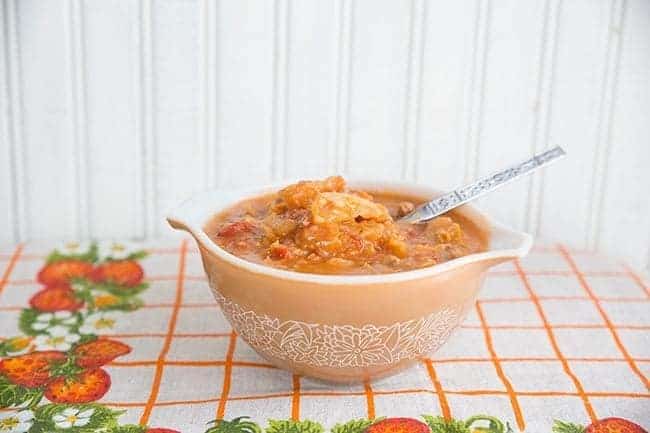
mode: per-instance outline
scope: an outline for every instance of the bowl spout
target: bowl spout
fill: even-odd
[[[167,220],[168,224],[173,228],[177,230],[182,230],[191,233],[191,230],[187,224],[179,220],[168,217]]]

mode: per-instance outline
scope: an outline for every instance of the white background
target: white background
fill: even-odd
[[[512,225],[579,248],[603,250],[641,266],[650,265],[650,0],[468,0],[464,1],[324,0],[142,0],[3,0],[0,59],[0,243],[45,238],[147,238],[172,235],[162,219],[166,210],[197,190],[262,183],[286,177],[315,177],[338,173],[374,178],[405,178],[448,189],[557,143],[565,146],[571,157],[530,180],[517,183],[483,201],[482,207]]]

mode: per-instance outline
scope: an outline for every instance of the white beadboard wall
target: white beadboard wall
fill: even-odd
[[[571,158],[526,181],[516,183],[482,201],[482,206],[499,218],[519,228],[587,250],[600,250],[623,257],[636,266],[650,267],[650,0],[467,0],[454,2],[377,0],[2,0],[0,46],[0,243],[46,238],[147,238],[172,235],[163,220],[165,211],[197,190],[263,183],[287,177],[316,177],[335,173],[376,178],[404,178],[448,189],[554,144],[564,145]]]

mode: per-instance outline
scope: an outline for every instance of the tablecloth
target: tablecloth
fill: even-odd
[[[491,269],[473,311],[442,349],[401,374],[370,383],[334,386],[273,368],[234,334],[209,292],[197,250],[190,240],[134,244],[113,241],[96,244],[30,244],[0,249],[0,387],[0,432],[8,432],[230,432],[354,433],[375,426],[374,433],[393,431],[474,432],[522,431],[535,432],[566,431],[609,417],[621,417],[646,428],[650,425],[650,293],[648,279],[620,262],[554,244],[537,245],[528,257]]]

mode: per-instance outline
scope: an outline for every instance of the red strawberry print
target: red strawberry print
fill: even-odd
[[[93,270],[91,277],[92,280],[96,282],[106,282],[128,287],[132,287],[141,283],[144,275],[143,269],[136,261],[130,260],[120,260],[118,261],[110,261],[100,265]]]
[[[410,418],[386,418],[368,427],[363,433],[430,433],[429,427],[424,423],[418,420]]]
[[[146,430],[145,433],[181,433],[180,431],[164,428],[150,428]]]
[[[58,286],[54,287],[49,287],[38,292],[30,298],[29,303],[31,307],[37,310],[45,312],[68,311],[74,311],[78,310],[84,305],[84,301],[76,298],[73,290],[68,286]]]
[[[2,374],[10,381],[15,384],[30,388],[36,388],[45,384],[51,379],[50,372],[53,365],[60,364],[66,361],[66,354],[58,351],[40,351],[0,360],[0,374]]]
[[[84,368],[96,368],[104,365],[110,362],[116,358],[127,354],[131,352],[131,347],[121,342],[105,338],[99,338],[99,339],[78,345],[73,352],[76,358],[75,361],[78,366]]]
[[[645,429],[635,423],[622,418],[611,417],[609,418],[605,418],[597,421],[588,426],[584,431],[584,433],[648,433]]]
[[[79,260],[71,259],[54,262],[46,265],[38,272],[37,281],[47,286],[58,286],[68,284],[73,278],[81,278],[89,276],[93,269],[91,263]]]
[[[92,402],[98,400],[104,396],[110,387],[111,383],[111,379],[107,372],[100,368],[90,370],[85,370],[75,376],[69,377],[62,376],[55,379],[48,384],[45,390],[44,394],[47,399],[54,403],[71,403],[75,404]]]

